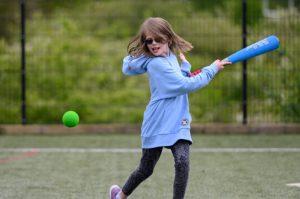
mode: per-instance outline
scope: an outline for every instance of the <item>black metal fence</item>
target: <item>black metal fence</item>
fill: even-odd
[[[116,0],[98,1],[94,0],[80,1],[63,1],[23,0],[17,1],[1,0],[0,5],[0,54],[0,113],[0,123],[59,123],[64,111],[72,109],[78,112],[83,123],[141,123],[144,109],[149,99],[147,76],[125,77],[121,72],[122,59],[126,54],[126,48],[129,40],[137,31],[143,20],[151,16],[159,16],[168,20],[176,32],[194,45],[194,49],[187,56],[195,69],[209,64],[217,58],[223,58],[244,46],[250,44],[271,34],[277,35],[281,42],[280,48],[274,52],[257,57],[248,61],[230,66],[220,73],[209,86],[190,95],[191,112],[194,122],[209,123],[213,122],[232,123],[275,123],[279,122],[298,123],[300,119],[299,89],[300,85],[299,65],[300,33],[299,0],[233,0],[223,1],[219,0],[201,1],[194,0],[152,1]]]

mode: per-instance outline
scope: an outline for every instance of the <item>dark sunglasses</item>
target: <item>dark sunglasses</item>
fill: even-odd
[[[164,43],[164,39],[160,38],[156,38],[154,39],[150,38],[145,40],[144,39],[144,43],[147,45],[149,45],[153,44],[154,40],[156,43]]]

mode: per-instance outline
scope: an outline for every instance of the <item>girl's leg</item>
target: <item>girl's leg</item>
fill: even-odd
[[[161,147],[157,147],[159,148],[147,149],[143,149],[142,153],[142,157],[140,163],[138,167],[129,177],[122,189],[122,192],[128,197],[139,184],[150,176],[152,175],[155,166],[161,154],[163,148]]]
[[[175,171],[175,177],[173,187],[173,199],[183,199],[185,194],[185,192],[187,185],[189,173],[189,156],[190,142],[183,140],[178,140],[171,148],[174,159],[175,165],[174,163]]]

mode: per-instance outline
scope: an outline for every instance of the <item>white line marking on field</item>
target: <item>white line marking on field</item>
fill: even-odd
[[[295,187],[299,187],[300,189],[300,183],[290,183],[285,185],[288,185],[286,186]]]
[[[36,151],[42,153],[140,153],[142,150],[139,148],[0,148],[0,152],[25,152]],[[287,153],[296,152],[296,153],[300,152],[300,148],[191,148],[191,152],[198,153],[264,153],[268,152],[277,153],[283,152]]]
[[[231,153],[248,153],[248,152],[252,153],[256,153],[273,152],[300,152],[300,148],[193,148],[190,150],[193,152],[207,152],[212,153],[210,152],[217,153],[222,153],[226,152]]]

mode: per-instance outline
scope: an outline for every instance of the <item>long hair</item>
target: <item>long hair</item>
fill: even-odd
[[[127,50],[130,55],[135,56],[139,56],[143,54],[150,56],[153,56],[150,52],[146,44],[145,45],[146,36],[150,35],[154,37],[155,38],[160,38],[162,41],[167,42],[169,47],[171,51],[175,53],[178,52],[185,52],[189,51],[193,48],[192,44],[182,38],[175,33],[172,28],[170,24],[164,19],[158,17],[154,18],[150,18],[146,19],[141,26],[139,31],[137,35],[131,39],[131,40],[128,45]]]

